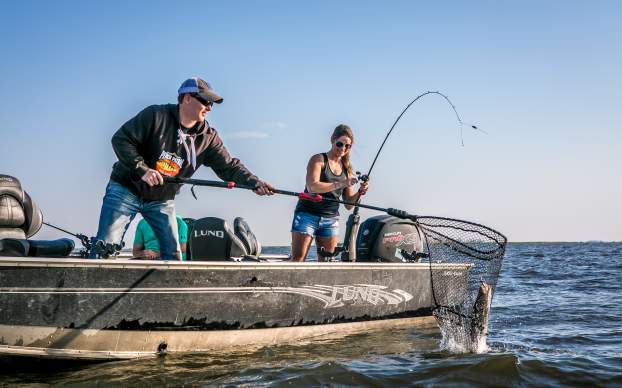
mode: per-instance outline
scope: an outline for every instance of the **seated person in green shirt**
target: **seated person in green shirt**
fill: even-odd
[[[137,226],[133,248],[133,257],[141,259],[160,259],[160,248],[156,237],[152,229],[145,219],[142,219]],[[176,216],[180,247],[182,254],[182,260],[186,260],[186,249],[188,237],[188,227],[181,217]]]

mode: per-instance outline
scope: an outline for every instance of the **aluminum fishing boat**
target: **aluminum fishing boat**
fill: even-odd
[[[36,356],[56,358],[115,359],[149,356],[164,352],[192,352],[272,345],[343,335],[389,327],[433,327],[437,324],[431,313],[434,306],[431,290],[429,265],[413,263],[345,263],[237,262],[183,262],[128,260],[124,259],[110,260],[6,257],[0,259],[0,354]],[[469,265],[438,264],[455,279],[453,287],[466,287]]]
[[[505,238],[487,227],[463,221],[433,217],[405,218],[406,212],[369,218],[359,226],[355,251],[338,257],[329,255],[330,262],[291,262],[285,257],[261,255],[261,247],[245,222],[236,218],[233,230],[221,218],[203,217],[191,223],[187,261],[139,260],[113,255],[108,259],[76,258],[72,240],[39,241],[31,239],[43,223],[42,214],[14,177],[0,175],[0,356],[106,360],[152,356],[167,352],[209,352],[230,349],[243,349],[321,339],[391,327],[434,328],[440,320],[438,311],[449,312],[462,319],[470,317],[473,310],[488,311],[492,290],[475,300],[472,290],[482,281],[494,287],[505,248]],[[105,253],[116,250],[77,235],[87,249]],[[487,318],[479,320],[478,331],[485,330]],[[476,259],[492,268],[477,265]]]

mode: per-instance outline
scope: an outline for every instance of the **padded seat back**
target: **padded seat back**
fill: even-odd
[[[188,248],[190,260],[197,261],[225,261],[238,260],[247,256],[256,256],[260,254],[261,247],[252,233],[248,225],[243,219],[238,217],[234,221],[234,230],[231,230],[227,222],[223,219],[215,217],[206,217],[195,220],[189,231]]]
[[[247,255],[255,256],[259,256],[261,253],[261,245],[252,232],[249,225],[242,217],[236,217],[234,220],[234,234],[238,237],[245,247]]]
[[[5,238],[10,238],[23,239],[31,237],[41,228],[43,219],[41,212],[34,201],[30,197],[22,188],[21,184],[17,178],[8,175],[0,174],[0,239]]]
[[[46,241],[28,239],[37,233],[41,227],[43,222],[42,213],[36,204],[22,188],[21,184],[17,178],[8,175],[0,174],[0,256],[7,256],[22,257],[26,256],[45,257],[67,257],[74,248],[74,242],[68,238]]]

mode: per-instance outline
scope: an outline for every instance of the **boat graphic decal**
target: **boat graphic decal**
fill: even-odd
[[[309,292],[302,292],[302,294],[314,297],[325,302],[325,308],[330,308],[341,307],[347,304],[368,303],[374,305],[385,304],[392,305],[396,305],[402,302],[406,302],[414,297],[412,295],[402,290],[396,289],[393,292],[384,290],[388,287],[384,286],[362,284],[344,285],[327,286],[323,285],[307,286],[303,287]]]
[[[172,288],[160,287],[142,288],[138,287],[134,288],[34,288],[4,287],[0,288],[0,293],[17,294],[224,294],[229,293],[233,294],[248,293],[254,294],[267,293],[279,293],[300,295],[313,298],[323,302],[325,309],[341,307],[345,305],[362,304],[380,305],[384,304],[391,305],[397,305],[413,299],[413,295],[401,289],[388,290],[386,286],[367,284],[341,285],[323,285],[319,285],[296,287],[204,287]]]
[[[399,241],[396,245],[396,247],[399,247],[403,245],[407,245],[416,244],[420,239],[419,235],[417,232],[413,232],[403,236],[403,239]]]

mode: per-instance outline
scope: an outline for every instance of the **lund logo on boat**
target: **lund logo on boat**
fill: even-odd
[[[390,291],[386,291],[386,286],[358,284],[356,285],[340,285],[332,286],[318,285],[304,287],[308,291],[300,293],[322,300],[326,303],[324,308],[335,308],[344,306],[346,304],[363,304],[368,303],[374,305],[385,304],[394,305],[411,300],[413,296],[405,291],[397,289]]]
[[[220,230],[195,230],[194,235],[194,237],[203,237],[201,236],[211,237],[224,238],[224,231]]]

